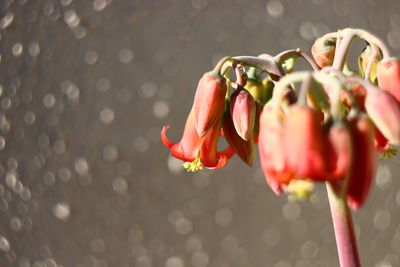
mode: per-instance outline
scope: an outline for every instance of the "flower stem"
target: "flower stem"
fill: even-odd
[[[344,194],[335,191],[332,185],[328,181],[326,184],[330,206],[336,241],[340,264],[341,267],[361,267],[357,247],[353,226],[352,217]]]

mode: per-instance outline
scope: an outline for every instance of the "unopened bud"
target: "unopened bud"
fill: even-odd
[[[333,63],[335,52],[336,44],[335,40],[331,38],[327,39],[318,38],[314,43],[311,50],[314,59],[319,67],[322,68],[327,66],[331,66]]]
[[[247,90],[240,86],[239,86],[236,91],[232,94],[230,108],[231,113],[233,122],[236,130],[239,136],[245,140],[249,140],[252,136],[254,128],[256,112],[256,104],[254,99],[251,95]]]

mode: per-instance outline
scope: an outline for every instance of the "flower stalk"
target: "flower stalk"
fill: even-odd
[[[361,266],[359,257],[351,213],[344,194],[339,194],[339,192],[336,192],[334,188],[330,182],[326,182],[328,196],[333,224],[340,264],[341,267],[359,267]]]

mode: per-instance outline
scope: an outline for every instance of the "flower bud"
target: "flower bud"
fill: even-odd
[[[331,38],[327,39],[318,38],[314,43],[311,50],[314,59],[319,67],[322,68],[327,66],[331,66],[333,63],[335,52],[336,41],[335,40]]]
[[[208,72],[203,75],[199,82],[196,92],[193,106],[195,117],[195,123],[197,132],[200,137],[204,136],[210,128],[212,128],[218,121],[221,117],[225,106],[225,96],[227,91],[227,87],[225,78],[211,72]]]
[[[254,157],[254,141],[252,137],[247,141],[240,137],[237,133],[234,126],[231,115],[229,111],[224,113],[223,124],[223,130],[224,136],[227,141],[232,148],[245,163],[252,166]]]
[[[380,132],[388,139],[390,143],[396,145],[400,145],[400,109],[398,104],[393,96],[389,93],[383,90],[375,89],[371,89],[367,91],[367,95],[365,101],[365,108],[369,116],[372,120]]]
[[[264,96],[263,97],[264,91],[264,85],[263,85],[261,80],[257,78],[249,78],[246,83],[245,88],[252,96],[255,100],[261,103],[265,103]]]
[[[348,177],[347,192],[347,200],[349,205],[352,209],[357,210],[363,205],[368,195],[371,185],[372,179],[375,174],[377,162],[376,161],[376,152],[374,144],[374,128],[369,119],[365,116],[360,116],[353,119],[349,122],[353,138],[354,145],[353,154],[353,163]]]
[[[256,110],[256,103],[254,99],[248,91],[241,86],[239,86],[236,91],[232,94],[230,108],[232,119],[236,130],[239,136],[245,140],[249,140],[252,136],[255,122]]]
[[[325,179],[326,169],[325,156],[325,142],[323,137],[323,133],[318,116],[314,109],[306,106],[299,106],[295,105],[290,107],[286,116],[283,133],[284,135],[284,144],[285,154],[288,161],[289,168],[295,172],[300,178],[309,178],[313,180],[321,180]]]
[[[388,92],[394,96],[398,103],[400,103],[400,58],[388,58],[390,59],[385,59],[379,62],[377,68],[377,75],[379,87],[384,90]]]

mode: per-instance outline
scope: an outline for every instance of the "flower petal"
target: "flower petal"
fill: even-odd
[[[168,148],[170,149],[172,146],[176,144],[176,143],[171,142],[167,137],[166,135],[166,131],[171,127],[169,126],[165,126],[162,128],[161,135],[161,140],[164,145]]]

